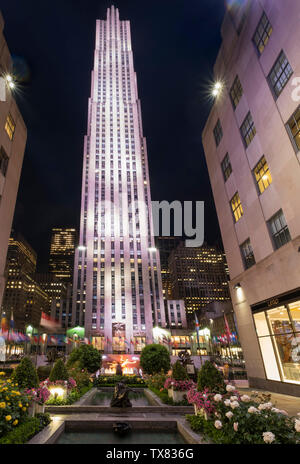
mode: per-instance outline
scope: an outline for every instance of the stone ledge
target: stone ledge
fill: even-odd
[[[65,421],[59,420],[52,420],[52,422],[40,432],[31,439],[27,444],[54,444],[58,438],[65,430]]]

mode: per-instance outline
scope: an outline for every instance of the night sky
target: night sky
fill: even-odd
[[[106,9],[111,6],[112,1],[78,0],[74,1],[58,0],[1,0],[1,8],[5,23],[4,33],[11,53],[14,57],[20,81],[17,100],[28,130],[28,137],[14,220],[14,228],[21,232],[38,253],[38,266],[40,270],[47,270],[51,227],[79,226],[83,147],[83,139],[86,132],[88,103],[95,39],[95,20],[106,18]],[[144,134],[147,138],[152,200],[205,200],[205,240],[211,244],[222,244],[201,141],[201,134],[212,102],[207,98],[207,87],[212,79],[212,69],[221,42],[220,28],[225,9],[223,0],[120,0],[113,3],[119,10],[121,20],[130,20],[135,68],[137,73],[139,96],[141,100]]]

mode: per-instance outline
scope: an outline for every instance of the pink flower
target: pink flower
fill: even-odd
[[[237,432],[238,430],[238,422],[235,422],[233,425],[234,431]]]

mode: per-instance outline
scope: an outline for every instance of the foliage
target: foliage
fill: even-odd
[[[43,366],[39,366],[37,369],[37,373],[40,381],[44,381],[45,380],[50,377],[49,376],[51,371],[51,366],[49,365],[45,365]]]
[[[43,386],[39,386],[38,388],[34,389],[30,389],[26,391],[26,393],[29,397],[30,395],[31,400],[41,405],[45,403],[49,398],[50,396],[50,392],[47,387]]]
[[[195,383],[191,380],[176,380],[173,378],[169,378],[171,377],[167,378],[164,385],[164,389],[168,390],[168,389],[172,388],[175,391],[188,391],[191,389],[195,388]]]
[[[185,368],[184,367],[178,359],[172,366],[172,378],[175,380],[179,381],[188,379],[188,375]]]
[[[147,376],[146,378],[146,382],[149,387],[152,387],[158,390],[165,387],[164,386],[165,382],[167,378],[166,374],[162,371],[162,372],[154,374],[151,376]]]
[[[194,391],[194,398],[192,392],[189,392],[188,399],[190,403],[196,404],[197,408],[202,408],[203,414],[187,417],[193,430],[200,433],[209,438],[215,443],[220,444],[262,444],[266,443],[283,444],[291,444],[300,443],[300,420],[293,418],[289,418],[286,412],[278,409],[270,402],[270,395],[262,397],[255,393],[250,396],[246,395],[240,396],[233,386],[227,385],[226,390],[226,394],[215,394],[209,391],[203,392],[198,392]],[[201,400],[199,395],[203,395]]]
[[[170,356],[169,352],[165,346],[157,344],[149,344],[151,345],[146,345],[143,349],[141,353],[140,360],[140,364],[143,370],[147,374],[153,374],[161,372],[161,371],[166,372],[170,369]]]
[[[20,363],[16,368],[13,373],[12,378],[18,385],[20,389],[24,389],[33,388],[37,387],[39,382],[37,372],[32,362],[29,357],[24,357]]]
[[[21,425],[15,428],[0,439],[0,444],[22,444],[26,443],[36,434],[41,431],[44,427],[48,425],[51,421],[50,415],[46,413],[46,414],[39,413],[34,417],[26,417]]]
[[[89,372],[85,369],[75,368],[77,367],[73,367],[68,370],[70,376],[75,380],[77,387],[80,391],[83,387],[89,386],[91,382],[91,376]]]
[[[126,384],[136,388],[141,387],[145,387],[146,385],[145,381],[141,378],[137,376],[101,376],[99,375],[98,377],[94,379],[93,384],[95,387],[108,386],[112,386],[116,385],[116,383],[122,382]]]
[[[25,419],[28,413],[27,411],[30,403],[29,396],[20,392],[17,384],[13,380],[9,379],[5,379],[1,380],[4,377],[2,372],[0,372],[0,437],[4,434],[12,430]]]
[[[67,367],[69,368],[74,367],[75,363],[81,369],[86,369],[90,373],[94,373],[101,368],[102,358],[101,353],[97,349],[90,345],[81,345],[81,346],[73,350],[67,362]]]
[[[5,376],[10,377],[12,374],[14,370],[12,367],[2,367],[0,364],[0,371],[3,372],[4,372]]]
[[[92,383],[88,386],[82,387],[79,391],[75,389],[71,390],[66,399],[57,398],[51,397],[50,398],[46,403],[46,405],[57,405],[55,406],[69,405],[73,404],[79,400],[83,395],[89,391],[92,386]]]
[[[168,394],[167,390],[163,389],[158,389],[154,388],[151,386],[148,387],[148,388],[159,397],[161,401],[165,404],[175,406],[187,406],[189,405],[186,399],[179,402],[174,402],[173,399],[168,396]]]
[[[62,380],[66,381],[69,379],[69,375],[66,367],[62,359],[58,359],[55,363],[54,366],[51,371],[50,374],[49,378],[50,382],[54,382],[58,380]]]
[[[221,372],[210,362],[206,361],[198,373],[198,390],[201,391],[205,390],[206,388],[215,393],[225,393],[225,383]]]

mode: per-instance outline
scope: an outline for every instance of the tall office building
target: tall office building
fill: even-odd
[[[112,6],[107,12],[107,19],[96,21],[96,42],[92,75],[91,95],[88,107],[88,126],[84,146],[82,194],[79,247],[75,256],[73,304],[73,325],[84,325],[86,336],[98,337],[97,346],[106,341],[104,348],[107,352],[133,351],[134,337],[141,347],[152,340],[152,326],[165,326],[159,256],[154,245],[151,203],[146,142],[143,133],[140,102],[138,96],[136,75],[134,69],[129,21],[119,21],[119,11]]]
[[[171,294],[173,299],[183,299],[185,303],[185,308],[187,315],[187,321],[189,326],[194,327],[195,324],[194,311],[204,309],[210,302],[217,301],[226,301],[230,300],[229,290],[226,270],[224,254],[212,246],[203,245],[202,247],[185,247],[183,243],[170,253],[169,260],[169,264],[171,287]]]
[[[12,232],[9,242],[6,265],[6,274],[7,278],[5,290],[3,296],[3,311],[9,321],[12,311],[16,329],[24,330],[28,324],[38,327],[41,319],[41,312],[49,312],[50,308],[50,304],[47,294],[39,284],[35,280],[36,261],[37,257],[35,252],[22,236],[22,235],[13,231]]]
[[[299,48],[300,32],[299,26],[300,2],[291,0],[275,2],[268,0],[242,1],[226,13],[222,27],[222,44],[214,69],[215,79],[220,79],[223,86],[213,106],[203,133],[203,141],[210,178],[230,273],[230,287],[239,333],[251,386],[299,396],[300,391],[300,250],[300,128],[299,84],[300,66]]]
[[[171,283],[169,265],[168,261],[171,251],[175,249],[179,245],[182,240],[181,238],[173,236],[167,237],[163,237],[159,236],[155,238],[156,247],[158,248],[160,257],[161,273],[163,293],[164,299],[171,298],[172,294],[171,289]]]
[[[13,96],[13,89],[9,86],[14,84],[9,79],[11,78],[12,64],[10,53],[3,33],[4,21],[0,11],[0,309],[5,285],[5,268],[8,245],[12,224],[17,194],[27,136],[27,130]]]
[[[53,275],[60,280],[67,282],[71,282],[73,278],[74,258],[75,249],[76,243],[76,230],[73,228],[53,228],[51,236],[50,252],[49,265],[49,272]]]

